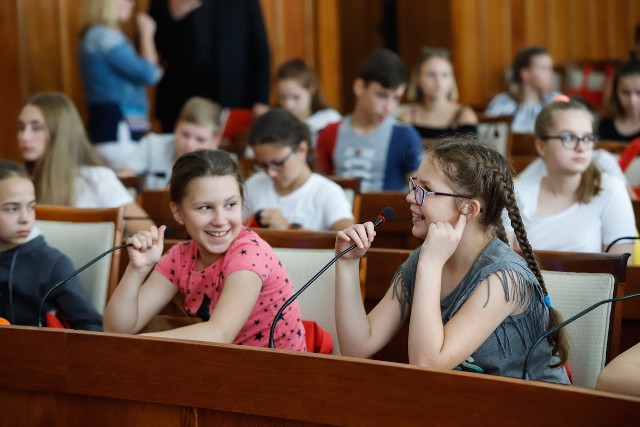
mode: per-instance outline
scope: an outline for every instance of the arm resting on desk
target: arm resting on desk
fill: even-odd
[[[603,370],[598,377],[595,389],[637,396],[640,396],[640,342],[633,347],[621,354],[609,363]]]

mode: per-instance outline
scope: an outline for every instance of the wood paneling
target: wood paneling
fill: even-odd
[[[339,4],[339,15],[341,32],[340,36],[341,40],[340,51],[342,67],[342,82],[341,87],[343,103],[341,109],[344,114],[352,111],[354,105],[353,82],[360,70],[360,66],[366,55],[376,48],[383,46],[383,40],[379,30],[379,26],[382,20],[382,2],[367,0],[341,0]]]
[[[16,142],[16,122],[23,96],[20,85],[21,79],[19,26],[16,18],[18,14],[18,4],[14,1],[0,1],[0,51],[3,57],[0,63],[0,81],[2,81],[2,99],[0,103],[0,157],[17,160],[20,156]]]
[[[451,49],[451,20],[441,18],[450,16],[450,2],[446,0],[435,0],[427,2],[423,0],[399,0],[398,5],[398,54],[404,59],[409,71],[419,59],[422,47],[430,47]],[[410,27],[415,31],[405,31]]]
[[[341,47],[341,33],[342,29],[340,25],[339,12],[339,4],[340,0],[322,0],[315,2],[314,16],[315,46],[315,66],[318,77],[323,89],[324,95],[329,105],[339,110],[343,111],[342,79],[343,75],[341,56],[339,54]]]
[[[275,80],[275,72],[282,63],[293,58],[302,58],[308,64],[315,69],[322,86],[325,97],[331,106],[340,109],[342,101],[341,90],[341,64],[339,52],[340,46],[340,23],[338,17],[338,0],[261,0],[261,4],[269,38],[272,64],[272,74]],[[275,104],[275,91],[272,91],[272,104]]]
[[[397,0],[397,32],[398,51],[409,69],[417,59],[422,46],[448,47],[451,51],[462,102],[483,108],[490,99],[504,88],[504,76],[515,52],[526,45],[541,44],[549,49],[558,65],[580,60],[625,59],[632,46],[635,26],[640,20],[640,0]],[[0,4],[0,30],[3,59],[0,63],[0,78],[3,83],[3,100],[0,106],[0,134],[4,141],[0,149],[0,157],[19,159],[15,139],[15,124],[20,105],[29,94],[45,90],[58,90],[67,93],[84,113],[82,87],[76,52],[79,36],[83,0],[2,0]],[[383,20],[383,0],[260,0],[269,37],[273,70],[286,59],[296,56],[303,58],[316,69],[328,101],[341,112],[348,113],[353,107],[352,83],[365,56],[374,49],[385,44],[379,28]],[[150,0],[137,0],[138,8],[146,11]],[[126,30],[133,33],[131,25]]]
[[[541,45],[548,48],[556,64],[561,66],[570,62],[589,60],[622,60],[627,58],[629,50],[632,46],[635,26],[640,22],[640,0],[611,0],[606,2],[598,0],[480,0],[476,1],[452,0],[450,18],[452,22],[453,57],[461,93],[461,101],[472,105],[485,106],[494,95],[503,90],[503,76],[516,51],[528,45]]]

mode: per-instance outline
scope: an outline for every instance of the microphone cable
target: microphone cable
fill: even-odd
[[[276,324],[280,320],[285,309],[306,289],[341,257],[358,246],[354,244],[349,247],[338,254],[330,261],[305,284],[288,299],[280,308],[274,317],[270,330],[268,348],[275,348],[275,344],[274,339]],[[392,208],[386,207],[374,222],[374,228],[380,224],[380,223],[389,221],[393,216],[394,212]]]
[[[126,243],[109,249],[88,262],[84,265],[70,274],[70,275],[54,284],[45,294],[42,298],[38,313],[38,327],[42,327],[43,310],[44,304],[51,293],[56,289],[101,259],[105,256],[117,250],[125,248],[134,245],[130,243]]]
[[[614,240],[606,247],[605,252],[606,253],[610,252],[609,251],[612,247],[614,245],[618,242],[624,240],[636,240],[640,239],[640,237],[636,236],[623,236],[625,237],[621,237],[617,238]]]
[[[600,301],[594,304],[552,328],[544,332],[534,343],[527,353],[523,366],[522,379],[529,380],[529,373],[528,368],[529,360],[534,350],[545,338],[554,333],[603,304],[607,303],[620,301],[640,296],[640,292],[619,297],[611,298]]]

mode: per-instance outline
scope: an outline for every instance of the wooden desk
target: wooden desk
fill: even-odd
[[[226,345],[63,330],[42,330],[26,327],[0,327],[0,425],[62,425],[66,426],[105,425],[175,426],[218,425],[392,425],[396,426],[417,425],[534,425],[542,421],[552,425],[630,425],[639,419],[640,399],[570,387],[460,372],[440,372],[399,364],[351,358]]]

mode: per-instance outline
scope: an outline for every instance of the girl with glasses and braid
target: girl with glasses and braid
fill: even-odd
[[[425,240],[398,269],[385,296],[369,314],[365,313],[360,292],[358,261],[374,242],[376,233],[371,222],[354,225],[336,234],[336,252],[342,251],[353,243],[358,247],[336,262],[336,316],[338,337],[342,354],[359,357],[370,357],[390,341],[405,322],[409,322],[408,352],[410,363],[432,368],[461,370],[521,378],[525,357],[537,338],[560,321],[558,313],[552,309],[539,267],[527,238],[515,199],[510,171],[501,153],[473,139],[448,138],[427,150],[415,177],[411,179],[407,200],[413,219],[413,235]],[[553,334],[533,351],[530,362],[530,378],[542,381],[570,383],[563,365],[568,355],[566,340],[561,332]],[[501,215],[506,208],[518,240],[523,249],[524,259],[509,247]]]
[[[515,185],[520,211],[534,249],[581,252],[601,252],[620,237],[636,236],[636,228],[632,204],[625,183],[616,177],[597,168],[594,159],[594,148],[599,140],[596,134],[597,125],[595,117],[585,105],[575,100],[554,102],[544,107],[536,119],[535,130],[535,148],[545,164],[547,172],[546,176],[535,176],[519,179]],[[633,254],[634,240],[622,240],[611,246],[610,252]]]

